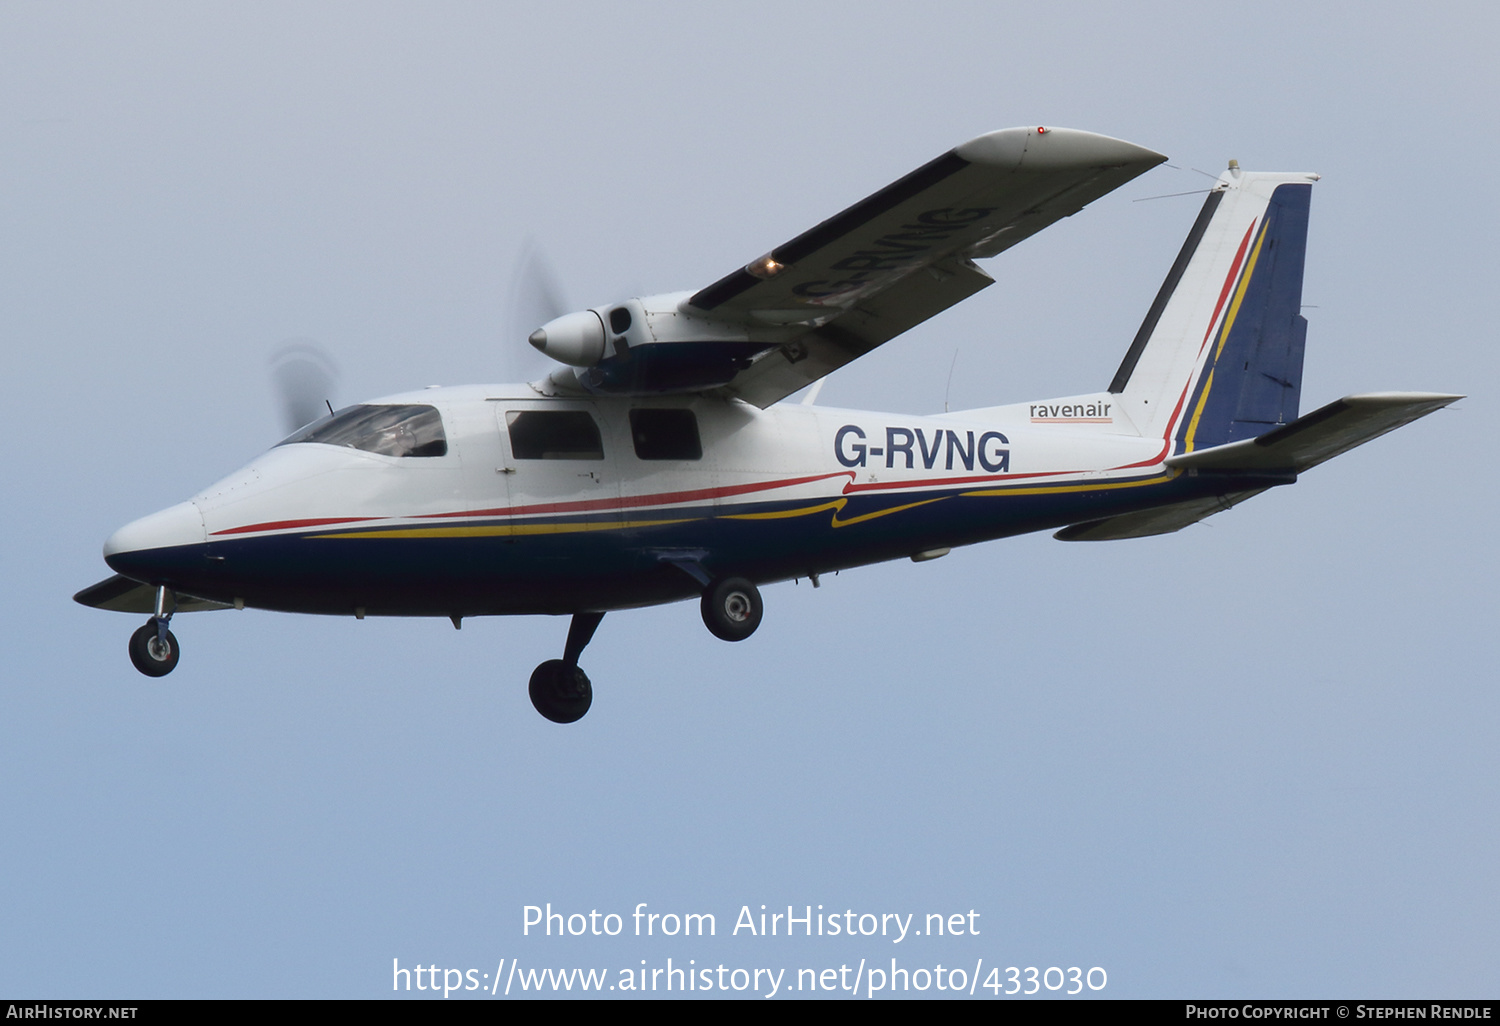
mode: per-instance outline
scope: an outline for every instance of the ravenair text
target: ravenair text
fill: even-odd
[[[910,913],[827,909],[820,905],[774,907],[742,905],[731,926],[724,917],[729,937],[882,937],[899,944],[909,936],[979,936],[981,912],[971,909],[964,912]],[[571,936],[698,937],[719,935],[720,919],[713,913],[655,909],[643,901],[629,913],[555,910],[551,903],[522,906],[522,936],[566,937]]]
[[[1112,423],[1111,403],[1094,401],[1090,402],[1058,403],[1037,403],[1028,405],[1030,417],[1033,423]]]
[[[1009,442],[1005,435],[997,431],[976,432],[969,430],[961,433],[952,429],[893,426],[884,428],[883,445],[870,445],[870,441],[882,437],[877,433],[872,437],[858,425],[846,424],[838,429],[834,442],[835,455],[841,465],[852,468],[864,468],[874,459],[884,458],[884,468],[933,470],[939,468],[949,471],[961,468],[972,472],[976,467],[988,473],[1009,473]]]

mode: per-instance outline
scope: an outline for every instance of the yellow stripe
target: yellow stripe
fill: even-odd
[[[1204,387],[1191,419],[1186,437],[1185,452],[1193,452],[1196,431],[1213,383],[1214,371],[1210,370]]]
[[[400,528],[361,532],[357,531],[310,535],[313,539],[418,539],[529,536],[634,529],[687,523],[699,518],[531,524]],[[835,528],[850,526],[948,499],[954,495],[944,495],[875,511],[841,520],[836,514],[849,502],[847,498],[788,511],[725,515],[716,519],[754,520],[783,519],[810,515],[830,510],[836,511],[830,525]],[[1084,491],[1102,491],[1138,487],[1164,482],[1177,476],[1182,471],[1174,470],[1165,474],[1137,481],[1096,484],[1090,483],[1054,486],[986,489],[958,493],[963,497],[996,497],[1069,493]]]
[[[836,510],[841,508],[848,501],[842,498],[837,500],[813,506],[783,511],[753,513],[749,514],[730,514],[717,518],[720,519],[755,520],[792,518],[813,514],[831,509]]]
[[[1265,239],[1269,222],[1269,218],[1263,223],[1261,232],[1253,249],[1225,321],[1214,359],[1216,363],[1226,342],[1231,327],[1235,319],[1253,273],[1261,247]]]
[[[856,524],[890,514],[907,510],[945,499],[950,496],[941,496],[936,498],[924,500],[861,515],[845,520],[839,520],[836,514],[831,525],[836,528]]]
[[[1258,255],[1266,236],[1270,218],[1268,217],[1263,223],[1221,328],[1218,344],[1214,352],[1212,363],[1215,367],[1225,345],[1258,261]],[[1213,371],[1211,369],[1189,425],[1185,440],[1185,452],[1193,452],[1195,445],[1196,431],[1213,383]]]
[[[814,506],[785,511],[749,514],[735,514],[725,516],[719,519],[755,520],[762,519],[777,519],[809,515],[828,510],[840,510],[849,502],[846,497],[834,501]],[[839,519],[836,515],[831,523],[836,528],[860,523],[886,515],[903,511],[941,500],[949,496],[941,496],[880,510],[846,519]]]
[[[962,493],[962,497],[991,497],[1015,495],[1033,495],[1066,493],[1082,491],[1101,491],[1137,487],[1161,483],[1171,480],[1182,472],[1174,469],[1165,474],[1137,481],[1102,484],[1084,484],[1046,487],[980,490]]]

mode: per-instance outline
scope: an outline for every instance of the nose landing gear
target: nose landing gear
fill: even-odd
[[[532,703],[539,713],[552,722],[571,723],[583,717],[589,710],[592,700],[591,681],[578,664],[578,659],[605,615],[601,612],[581,612],[574,614],[569,631],[563,658],[546,661],[537,666],[530,678],[528,690]]]
[[[138,671],[147,676],[160,677],[172,672],[179,660],[180,650],[176,638],[167,627],[176,604],[175,598],[166,587],[159,586],[157,590],[154,615],[131,635],[128,647],[129,655],[132,663]]]

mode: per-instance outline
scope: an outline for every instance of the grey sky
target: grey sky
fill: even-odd
[[[5,5],[0,7],[0,377],[15,436],[5,449],[3,630],[10,658],[0,698],[0,993],[45,996],[385,996],[392,959],[490,972],[502,956],[534,966],[704,964],[829,967],[856,960],[1106,967],[1109,996],[1495,996],[1499,956],[1494,546],[1485,514],[1497,505],[1481,424],[1496,411],[1492,325],[1497,14],[1491,5],[723,5]],[[541,244],[577,306],[706,284],[968,137],[1026,123],[1064,125],[1118,136],[1170,155],[1164,166],[988,265],[999,284],[829,379],[823,403],[924,413],[941,409],[953,354],[952,408],[1073,394],[1106,385],[1198,208],[1198,198],[1132,200],[1203,188],[1231,156],[1250,168],[1316,171],[1305,295],[1310,323],[1303,410],[1355,391],[1410,388],[1470,393],[1470,399],[1179,536],[1092,545],[1027,538],[767,590],[765,625],[742,646],[714,641],[689,604],[608,616],[583,661],[596,684],[594,711],[571,729],[538,718],[524,693],[531,666],[561,652],[565,620],[361,622],[249,612],[182,617],[183,665],[160,682],[137,676],[124,653],[134,618],[74,606],[71,593],[107,575],[98,547],[113,529],[229,473],[279,437],[266,361],[288,338],[315,338],[340,364],[342,402],[433,383],[512,380],[536,368],[524,339],[504,338],[506,285],[526,238]],[[979,937],[887,941],[726,937],[742,904],[864,912],[981,912]],[[715,912],[713,941],[521,938],[521,906],[549,902],[563,910]]]

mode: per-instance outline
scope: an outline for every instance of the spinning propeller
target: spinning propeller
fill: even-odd
[[[554,368],[544,352],[533,352],[533,348],[522,348],[519,343],[533,335],[538,327],[566,314],[572,309],[567,303],[557,275],[534,239],[528,239],[524,244],[511,278],[507,299],[506,340],[507,352],[517,354],[506,358],[512,363],[512,373],[506,375],[508,380],[529,381],[543,377]]]
[[[290,339],[270,357],[269,368],[283,431],[288,435],[329,414],[339,371],[329,353],[311,338]],[[506,342],[517,343],[533,334],[538,325],[545,324],[569,312],[557,276],[534,239],[526,241],[513,271],[507,297]],[[506,346],[510,366],[500,375],[506,380],[526,381],[543,377],[553,368],[545,355],[514,344]]]
[[[280,408],[283,429],[288,435],[328,414],[333,390],[338,374],[336,366],[326,351],[310,339],[298,339],[287,343],[273,355],[270,362],[273,388]]]

